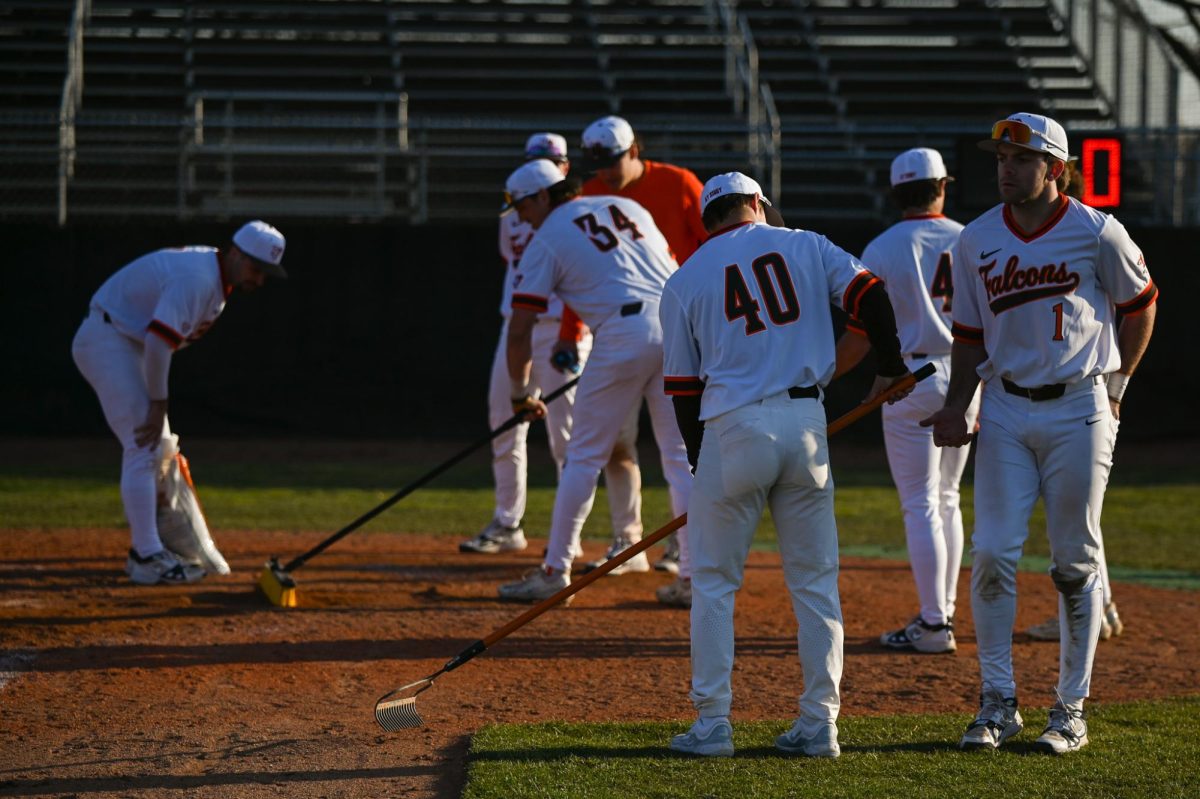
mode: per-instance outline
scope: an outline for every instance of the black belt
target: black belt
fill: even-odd
[[[642,311],[643,305],[644,304],[640,301],[623,305],[620,309],[620,316],[625,317],[638,314]]]
[[[923,359],[928,357],[928,354],[923,352],[912,352],[914,353],[909,353],[907,357],[911,359]]]
[[[1067,387],[1066,384],[1054,384],[1046,385],[1036,388],[1024,388],[1002,377],[1002,383],[1004,390],[1008,393],[1026,398],[1035,402],[1056,399],[1063,396]]]
[[[820,394],[819,388],[816,386],[801,387],[798,386],[787,389],[787,393],[791,399],[812,398],[814,399],[819,398]]]

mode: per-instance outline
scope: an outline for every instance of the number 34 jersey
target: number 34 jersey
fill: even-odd
[[[1041,229],[1025,234],[1013,219],[1007,205],[997,206],[970,223],[961,233],[954,260],[953,336],[957,341],[984,346],[988,356],[978,370],[984,382],[998,375],[1028,389],[1059,383],[1071,384],[1090,377],[1115,371],[1121,366],[1114,325],[1117,315],[1138,313],[1154,302],[1158,294],[1140,251],[1118,220],[1067,197]]]
[[[856,259],[819,234],[747,222],[716,233],[667,281],[660,308],[664,339],[664,388],[670,395],[702,395],[700,419],[706,420],[796,386],[826,385],[831,378],[836,364],[830,304],[857,316],[859,300],[870,285],[879,281]]]
[[[639,301],[657,305],[666,279],[677,268],[669,247],[647,210],[633,200],[613,196],[579,197],[560,205],[549,214],[526,249],[513,278],[512,306],[544,314],[551,293],[558,295],[594,331],[606,320],[618,313],[622,306]]]

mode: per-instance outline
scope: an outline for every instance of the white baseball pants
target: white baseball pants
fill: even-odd
[[[143,343],[124,336],[104,320],[102,312],[93,309],[81,324],[72,344],[72,355],[77,366],[98,396],[108,425],[123,447],[121,478],[121,494],[127,519],[130,525],[132,546],[142,558],[163,550],[157,527],[157,475],[159,464],[158,443],[150,447],[138,447],[134,440],[134,430],[144,422],[149,408],[149,397],[143,370]],[[170,434],[169,422],[164,418],[163,438]]]
[[[803,735],[810,736],[835,723],[840,707],[839,689],[843,662],[843,628],[838,586],[838,546],[834,510],[834,487],[829,465],[824,407],[818,399],[792,399],[784,392],[707,420],[689,507],[689,533],[692,562],[691,648],[692,674],[691,698],[700,717],[729,716],[731,705],[731,673],[734,657],[734,598],[742,583],[746,557],[765,505],[769,505],[777,531],[783,569],[798,627],[798,650],[805,684],[799,702]]]
[[[495,487],[495,518],[505,527],[517,526],[524,516],[527,500],[527,439],[529,424],[525,422],[492,440],[492,465]],[[625,469],[626,463],[609,463],[604,470],[614,532],[640,538],[641,532],[640,472],[636,466],[637,417],[635,412],[622,429],[620,440],[634,466]],[[532,341],[531,387],[539,390],[543,396],[555,391],[575,376],[555,370],[549,360],[558,338],[559,319],[540,319],[534,327]],[[490,428],[495,429],[512,417],[511,392],[506,360],[507,318],[502,327],[491,370],[488,399]],[[560,478],[571,431],[576,388],[547,405],[546,426],[550,449]],[[592,338],[590,334],[578,343],[580,366],[586,366],[592,346]]]
[[[1016,612],[1016,569],[1028,531],[1028,519],[1039,496],[1044,500],[1052,565],[1049,571],[1059,593],[1060,617],[1068,623],[1067,643],[1060,650],[1059,694],[1066,703],[1081,703],[1087,696],[1099,632],[1103,598],[1098,562],[1101,547],[1100,518],[1118,424],[1112,415],[1103,383],[1088,379],[1069,387],[1062,398],[1037,402],[1007,393],[997,379],[989,382],[983,394],[975,474],[975,531],[973,537],[972,601],[982,682],[1008,696],[1017,695],[1012,662],[1012,634]]]
[[[920,604],[920,615],[928,624],[943,624],[955,616],[956,593],[964,543],[959,485],[969,454],[969,447],[954,448],[934,446],[932,427],[921,427],[919,422],[943,406],[949,382],[950,357],[946,355],[908,360],[908,367],[913,371],[928,362],[934,363],[938,371],[916,385],[911,395],[897,403],[884,405],[882,411],[884,437],[890,471],[898,492],[903,513],[908,553]],[[974,427],[979,408],[978,390],[967,414],[968,430]]]
[[[576,389],[575,416],[565,463],[556,496],[545,565],[555,569],[568,571],[579,548],[580,533],[593,505],[598,477],[629,418],[646,401],[675,516],[686,512],[692,476],[671,403],[662,388],[662,335],[655,304],[645,303],[641,312],[628,316],[615,315],[595,330],[590,360]],[[681,577],[690,574],[686,526],[678,532]]]

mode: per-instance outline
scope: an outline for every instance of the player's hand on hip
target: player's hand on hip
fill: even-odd
[[[911,373],[906,372],[905,374],[897,376],[888,376],[876,375],[873,384],[864,401],[868,402],[875,398],[896,383],[902,380]],[[887,403],[892,404],[906,397],[913,392],[911,387],[897,392],[888,398]]]
[[[135,442],[139,447],[147,447],[156,446],[161,439],[167,410],[167,400],[150,400],[145,421],[134,430]]]
[[[921,427],[932,427],[935,446],[949,446],[958,447],[966,445],[972,441],[973,436],[968,430],[965,414],[952,408],[943,407],[928,417],[920,421]]]
[[[546,416],[547,410],[545,403],[535,395],[525,395],[525,396],[512,398],[512,407],[514,414],[525,413],[528,419],[541,419]]]

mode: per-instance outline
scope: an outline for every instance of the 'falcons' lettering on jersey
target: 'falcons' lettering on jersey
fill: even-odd
[[[986,290],[989,306],[995,315],[1020,305],[1039,299],[1071,293],[1079,286],[1080,274],[1069,270],[1066,262],[1041,266],[1021,267],[1019,256],[1013,255],[1007,261],[1002,274],[991,274],[998,261],[992,261],[978,268]]]

